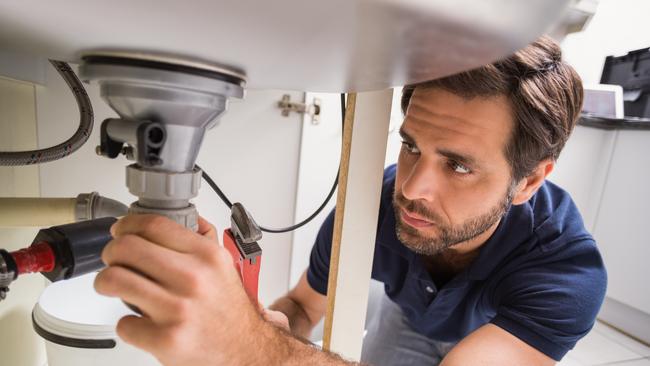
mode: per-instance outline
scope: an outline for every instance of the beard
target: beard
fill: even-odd
[[[511,185],[498,203],[484,213],[472,217],[457,225],[445,225],[440,216],[430,210],[421,202],[409,200],[396,190],[393,196],[393,205],[395,212],[397,237],[405,246],[419,254],[432,256],[438,254],[456,245],[473,239],[485,232],[500,220],[510,207],[514,194],[514,186]],[[439,233],[429,236],[423,235],[419,230],[403,222],[401,218],[401,212],[402,208],[423,218],[433,224]]]

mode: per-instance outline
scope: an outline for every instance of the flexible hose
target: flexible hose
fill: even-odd
[[[80,113],[80,122],[77,131],[66,141],[55,146],[49,148],[27,151],[5,152],[0,152],[0,166],[13,166],[28,165],[48,162],[57,160],[66,157],[80,148],[88,139],[92,131],[93,125],[93,112],[91,103],[84,87],[74,72],[67,63],[60,61],[50,60],[50,62],[65,81],[75,97]]]

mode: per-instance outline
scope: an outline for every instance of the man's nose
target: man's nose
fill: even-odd
[[[416,162],[413,166],[409,174],[408,174],[401,187],[403,196],[409,200],[418,200],[433,201],[437,178],[435,169],[420,162]]]

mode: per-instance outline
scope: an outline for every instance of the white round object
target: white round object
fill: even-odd
[[[106,297],[96,293],[92,285],[96,274],[92,273],[70,280],[53,283],[45,289],[33,311],[33,321],[35,330],[45,339],[48,362],[48,366],[157,366],[161,365],[152,355],[126,344],[116,336],[115,327],[120,318],[134,313],[118,299]]]

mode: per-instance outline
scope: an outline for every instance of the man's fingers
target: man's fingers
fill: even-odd
[[[186,254],[178,253],[172,250],[155,244],[139,236],[128,234],[119,237],[109,242],[102,252],[102,259],[108,266],[121,266],[133,269],[165,287],[178,293],[183,293],[187,285],[195,274],[192,273],[194,268],[191,258]]]
[[[174,298],[160,286],[154,282],[124,267],[118,266],[112,266],[103,270],[96,276],[94,286],[96,291],[100,294],[111,297],[119,297],[124,301],[137,307],[147,316],[157,321],[162,322],[171,320],[176,315],[173,306],[175,302]]]
[[[216,228],[210,223],[206,220],[203,217],[199,216],[198,221],[198,233],[211,240],[218,240]]]
[[[263,319],[271,323],[276,326],[289,332],[291,331],[288,319],[285,314],[278,311],[274,311],[265,309],[262,313]]]
[[[151,352],[156,350],[156,339],[160,334],[159,326],[154,323],[151,319],[132,315],[121,318],[117,325],[116,331],[119,337],[128,343],[134,346],[145,350]]]
[[[197,252],[195,246],[202,241],[208,241],[210,240],[192,232],[186,228],[163,216],[157,215],[129,215],[117,221],[111,228],[111,233],[115,238],[124,235],[131,234],[140,236],[150,241],[178,252],[185,253]],[[189,240],[194,236],[201,239],[195,240]]]
[[[155,355],[160,359],[173,359],[178,353],[187,355],[188,349],[192,349],[196,352],[196,344],[197,340],[188,337],[187,328],[182,326],[174,325],[161,325],[154,322],[149,319],[135,316],[125,316],[118,322],[116,332],[126,342]],[[205,365],[205,363],[186,363],[179,362],[172,364],[195,365]],[[210,352],[209,349],[199,348],[199,352]],[[200,360],[203,355],[190,355],[197,356]],[[215,364],[222,364],[220,361]],[[164,363],[170,365],[173,363]]]

